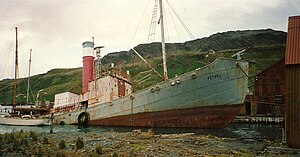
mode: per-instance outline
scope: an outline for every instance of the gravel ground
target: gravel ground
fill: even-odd
[[[127,132],[123,133],[111,131],[99,133],[93,132],[83,133],[85,132],[47,133],[35,133],[37,138],[25,135],[19,136],[28,139],[28,145],[25,144],[18,147],[13,147],[14,143],[8,143],[2,144],[1,149],[2,156],[85,156],[164,156],[162,157],[169,156],[299,156],[300,152],[296,150],[288,151],[277,141],[273,141],[266,139],[248,139],[222,138],[211,135],[197,135],[192,133],[174,134],[156,134],[151,130],[144,132],[140,130],[134,130],[131,132]],[[83,141],[83,148],[79,148],[76,142],[79,139]],[[60,141],[65,141],[65,148],[59,145]]]

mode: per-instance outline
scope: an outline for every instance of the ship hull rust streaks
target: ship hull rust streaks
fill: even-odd
[[[241,108],[241,105],[236,105],[234,106],[230,106],[208,107],[197,108],[185,109],[179,109],[164,111],[157,112],[141,113],[130,115],[99,119],[92,120],[87,124],[91,125],[102,126],[100,125],[107,126],[127,126],[150,127],[171,127],[176,128],[174,127],[191,128],[223,128],[227,126],[230,122],[234,120],[236,114],[238,114]]]

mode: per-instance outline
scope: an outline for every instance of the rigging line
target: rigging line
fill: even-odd
[[[3,58],[7,61],[4,62],[4,70],[1,78],[3,78],[5,73],[6,73],[6,70],[10,69],[6,67],[10,65],[9,63],[8,65],[8,63],[10,59],[9,60],[11,53],[10,55],[10,50],[12,49],[14,38],[12,38],[9,50],[8,49],[8,53],[4,53],[6,54],[6,57]],[[7,95],[9,96],[5,98],[7,99],[2,102],[6,101],[6,103],[9,103],[10,100],[8,99],[12,97],[12,95]],[[11,74],[10,72],[9,76],[13,76],[13,71],[11,71]],[[12,85],[10,91],[13,91],[13,87]],[[14,92],[9,92],[9,91],[7,92],[12,94]],[[13,26],[11,30],[14,30],[14,28]],[[4,90],[4,85],[3,88]],[[13,61],[12,59],[11,61]],[[9,87],[8,88],[9,90]]]
[[[183,21],[177,13],[174,8],[169,2],[168,0],[166,0],[166,1],[176,16],[184,28],[192,39],[195,39],[193,35]]]
[[[28,82],[29,81],[25,79],[27,78],[22,78],[19,80],[23,82],[25,87],[26,87],[26,86]],[[19,90],[21,88],[19,83],[18,88]],[[23,99],[21,98],[18,99],[21,100]],[[25,93],[24,95],[26,96]],[[21,101],[19,102],[22,103]],[[21,94],[23,94],[22,92]]]
[[[34,96],[32,91],[33,91],[31,87],[29,87],[29,94],[28,101],[29,105],[31,101],[31,104],[34,100]],[[30,93],[30,91],[31,91],[31,92]]]
[[[175,24],[175,22],[170,9],[170,5],[168,8],[170,15],[171,18],[176,32],[177,34],[178,39],[180,42],[180,38],[178,30]]]
[[[256,83],[252,80],[251,79],[249,75],[247,75],[247,74],[242,67],[238,64],[237,66],[241,69],[244,74],[248,79],[248,81],[250,81],[254,86],[255,84]],[[272,102],[273,102],[275,101],[271,98],[269,98],[271,97],[266,94],[268,93],[262,92],[263,95],[267,97],[267,99],[268,99]]]
[[[175,9],[168,1],[168,0],[167,1],[167,2],[172,10],[173,10],[174,14],[175,14],[182,25],[192,39],[194,39],[194,36],[193,35],[183,21],[177,13]]]
[[[164,16],[163,14],[164,18],[164,20],[165,28],[164,26],[165,34],[166,42],[170,42],[169,30],[167,16],[165,9],[165,6],[163,9]]]
[[[81,66],[82,65],[82,61],[76,65],[77,66]]]
[[[34,96],[32,92],[30,94],[30,91],[33,91],[30,85],[29,87],[29,93],[28,100],[32,100],[33,100]],[[28,83],[28,76],[26,80],[26,76],[25,78],[20,79],[23,81],[25,87]],[[20,86],[20,85],[19,84],[19,86]],[[31,101],[29,101],[29,102],[30,102]]]
[[[141,18],[135,31],[129,44],[127,48],[128,50],[129,48],[130,47],[135,36],[140,26],[142,20],[145,14],[150,2],[150,0],[148,0],[148,2],[145,9],[144,10],[144,11]]]
[[[12,48],[14,39],[13,37],[10,43],[12,44],[10,44],[10,48],[9,49],[7,54],[6,52],[6,56],[5,59],[6,57],[4,64],[4,70],[1,78],[5,77],[4,76],[4,75],[8,69],[11,69],[6,67],[11,64],[8,64],[9,60],[10,60],[11,52],[14,52],[14,50],[12,50]],[[12,72],[11,75],[13,75]]]
[[[155,40],[156,22],[157,24],[157,0],[155,0],[155,2],[152,15],[152,19],[151,19],[149,31],[148,36],[147,42],[150,42]]]

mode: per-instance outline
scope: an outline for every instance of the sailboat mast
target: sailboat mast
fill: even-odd
[[[28,79],[27,86],[27,102],[26,100],[27,104],[28,106],[29,100],[29,94],[30,80],[30,75],[31,63],[31,59],[32,49],[30,49],[30,53],[29,64]]]
[[[168,79],[167,72],[166,57],[165,41],[164,28],[163,13],[163,7],[162,0],[159,0],[160,14],[161,31],[162,49],[162,53],[163,63],[163,68],[164,72],[163,76],[163,80],[167,80]]]
[[[18,75],[17,77],[18,73],[18,31],[17,33],[18,28],[16,27],[15,26],[16,34],[16,43],[15,58],[15,72],[14,87],[14,91],[13,104],[13,108],[14,108],[16,107],[17,99],[16,100],[17,96],[17,79]]]

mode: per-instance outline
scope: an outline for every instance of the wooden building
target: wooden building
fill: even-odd
[[[266,69],[257,75],[255,79],[255,93],[254,91],[255,100],[257,103],[257,114],[265,114],[275,116],[284,116],[284,101],[286,93],[285,78],[285,59],[283,58],[276,63],[270,67]]]
[[[256,75],[254,84],[255,88],[253,94],[247,95],[245,101],[245,105],[243,106],[240,115],[259,115],[280,116],[284,116],[284,102],[286,93],[285,78],[285,59],[283,58],[277,62],[264,70],[257,75]]]

